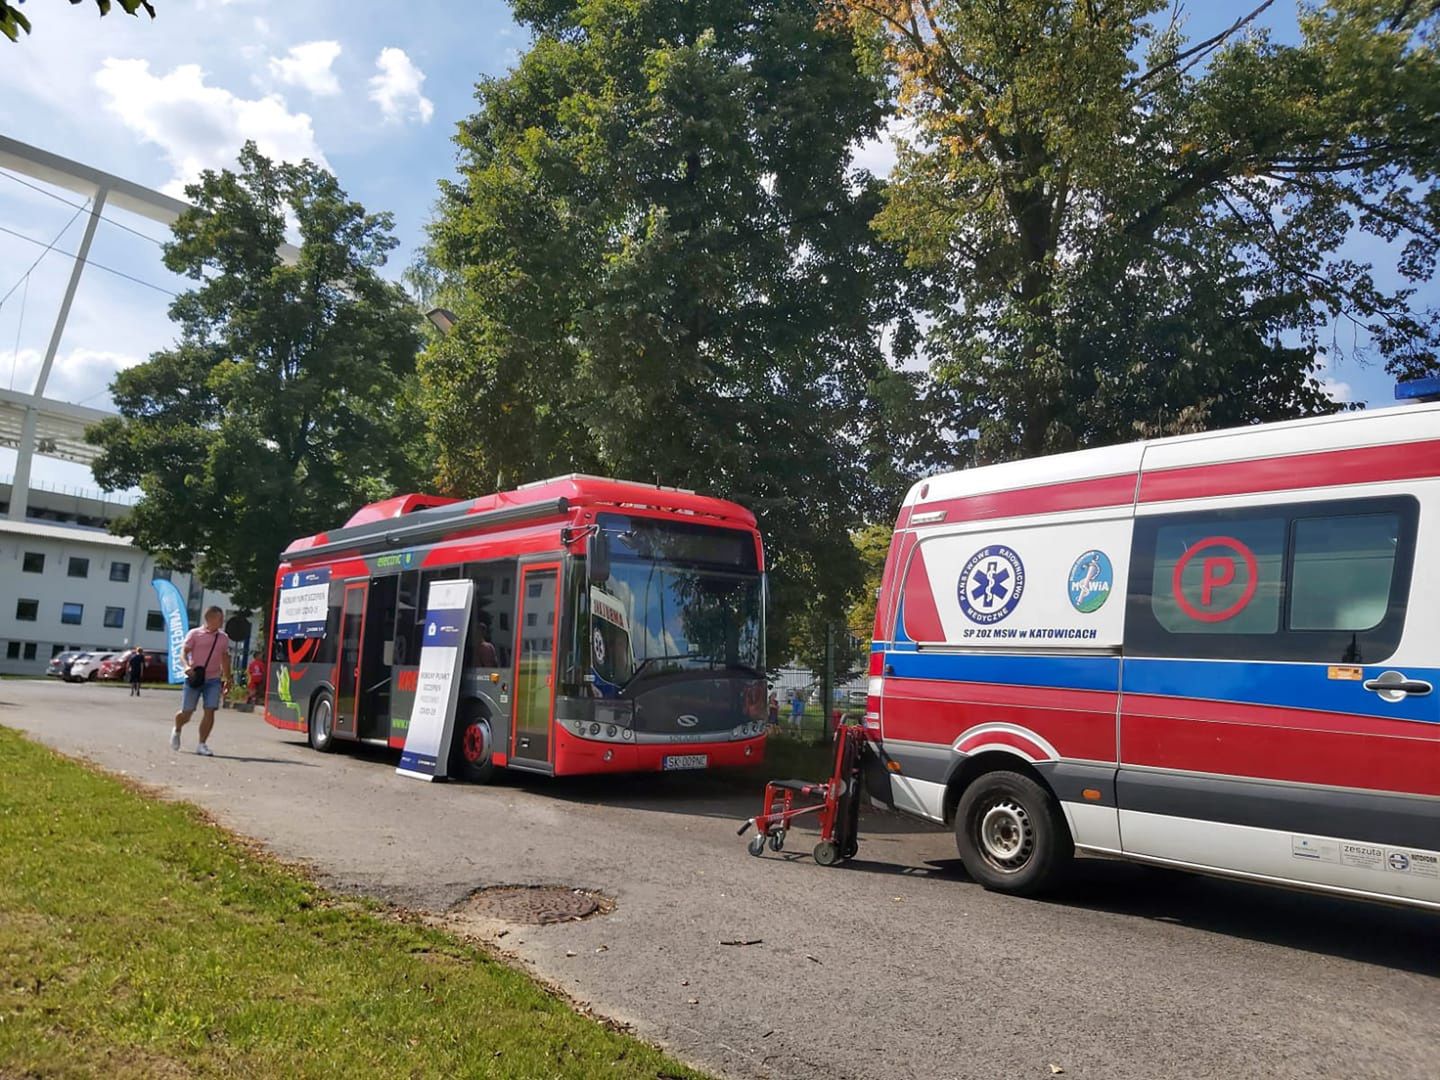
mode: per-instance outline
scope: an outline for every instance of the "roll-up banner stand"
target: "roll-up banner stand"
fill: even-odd
[[[448,752],[453,732],[467,632],[472,602],[473,581],[463,579],[432,582],[429,588],[415,697],[403,751],[397,773],[426,781],[445,776]]]

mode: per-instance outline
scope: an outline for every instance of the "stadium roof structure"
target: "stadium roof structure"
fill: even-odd
[[[86,465],[93,463],[98,451],[84,440],[85,428],[110,414],[45,396],[45,390],[97,228],[107,207],[123,210],[169,227],[191,205],[186,201],[0,134],[0,168],[83,195],[89,201],[86,224],[32,393],[0,390],[0,445],[16,449],[17,457],[8,516],[17,522],[26,520],[33,456],[38,455]],[[293,264],[298,258],[298,250],[286,243],[278,251],[282,260]]]

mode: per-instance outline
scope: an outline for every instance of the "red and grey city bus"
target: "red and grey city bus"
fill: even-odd
[[[763,759],[765,724],[763,550],[753,514],[735,503],[679,489],[572,474],[465,501],[408,494],[363,507],[340,529],[294,541],[283,554],[276,577],[265,717],[275,727],[307,733],[311,747],[325,752],[349,741],[403,747],[417,685],[426,597],[432,582],[468,577],[473,583],[473,602],[447,773],[481,783],[501,767],[551,775],[688,769],[757,764]],[[289,589],[306,591],[289,597],[286,622],[278,622],[282,598]]]

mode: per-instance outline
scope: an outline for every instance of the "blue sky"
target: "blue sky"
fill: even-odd
[[[155,0],[159,18],[95,17],[93,7],[31,0],[34,33],[15,47],[0,39],[0,130],[15,138],[173,194],[202,167],[224,167],[248,136],[273,157],[321,159],[368,209],[392,211],[400,244],[389,269],[397,275],[422,239],[439,178],[454,175],[453,125],[472,110],[475,79],[505,71],[528,40],[501,0],[410,0],[403,4],[331,0]],[[91,267],[85,275],[48,390],[49,395],[108,408],[107,385],[114,372],[172,341],[166,294],[184,288],[159,262],[160,226],[114,211],[98,231],[91,260],[131,275],[144,285]],[[69,260],[51,255],[0,308],[0,386],[31,390],[69,268]],[[0,175],[0,225],[48,244],[75,214],[73,208]],[[1378,405],[1390,400],[1391,382],[1378,367],[1346,362],[1327,373],[1338,395]],[[1193,39],[1213,34],[1256,1],[1193,0],[1186,22]],[[20,279],[42,248],[0,232],[0,296]],[[36,479],[82,486],[91,481],[83,468],[36,460]],[[1294,0],[1280,0],[1263,18],[1278,38],[1297,38]],[[856,148],[862,162],[883,171],[891,157],[884,145]],[[83,224],[73,223],[56,247],[73,252]],[[0,449],[0,476],[10,473],[14,453]]]

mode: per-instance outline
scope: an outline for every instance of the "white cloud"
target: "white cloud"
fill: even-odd
[[[380,52],[376,62],[378,73],[370,79],[370,99],[378,103],[387,121],[401,121],[414,115],[422,124],[431,121],[434,110],[433,103],[420,92],[426,76],[411,60],[403,49],[388,46]]]
[[[1322,356],[1315,373],[1323,392],[1333,401],[1340,404],[1348,404],[1356,400],[1353,388],[1349,382],[1333,378],[1330,373],[1330,365],[1329,358]]]
[[[88,405],[96,409],[113,410],[114,405],[109,393],[110,384],[118,372],[141,362],[143,357],[87,348],[75,348],[57,354],[45,387],[46,398]],[[42,354],[39,349],[21,348],[17,354],[11,349],[0,350],[0,379],[20,392],[33,392],[42,362]]]
[[[341,52],[341,45],[335,41],[322,40],[305,43],[291,47],[285,57],[272,57],[269,61],[269,69],[272,75],[282,83],[299,86],[318,96],[334,95],[340,93],[340,84],[331,67]]]
[[[175,173],[165,190],[179,194],[185,183],[193,181],[202,169],[232,167],[245,140],[254,140],[261,152],[274,160],[298,161],[306,157],[328,168],[307,113],[291,113],[284,99],[276,94],[257,99],[244,99],[223,88],[206,84],[204,73],[197,64],[182,65],[165,75],[152,74],[147,61],[106,58],[94,79],[106,100],[106,107],[128,128],[143,139],[160,146]]]
[[[858,170],[863,169],[880,178],[886,178],[893,169],[897,160],[896,142],[913,137],[914,131],[914,122],[892,116],[875,136],[859,144],[852,153],[851,168]]]

